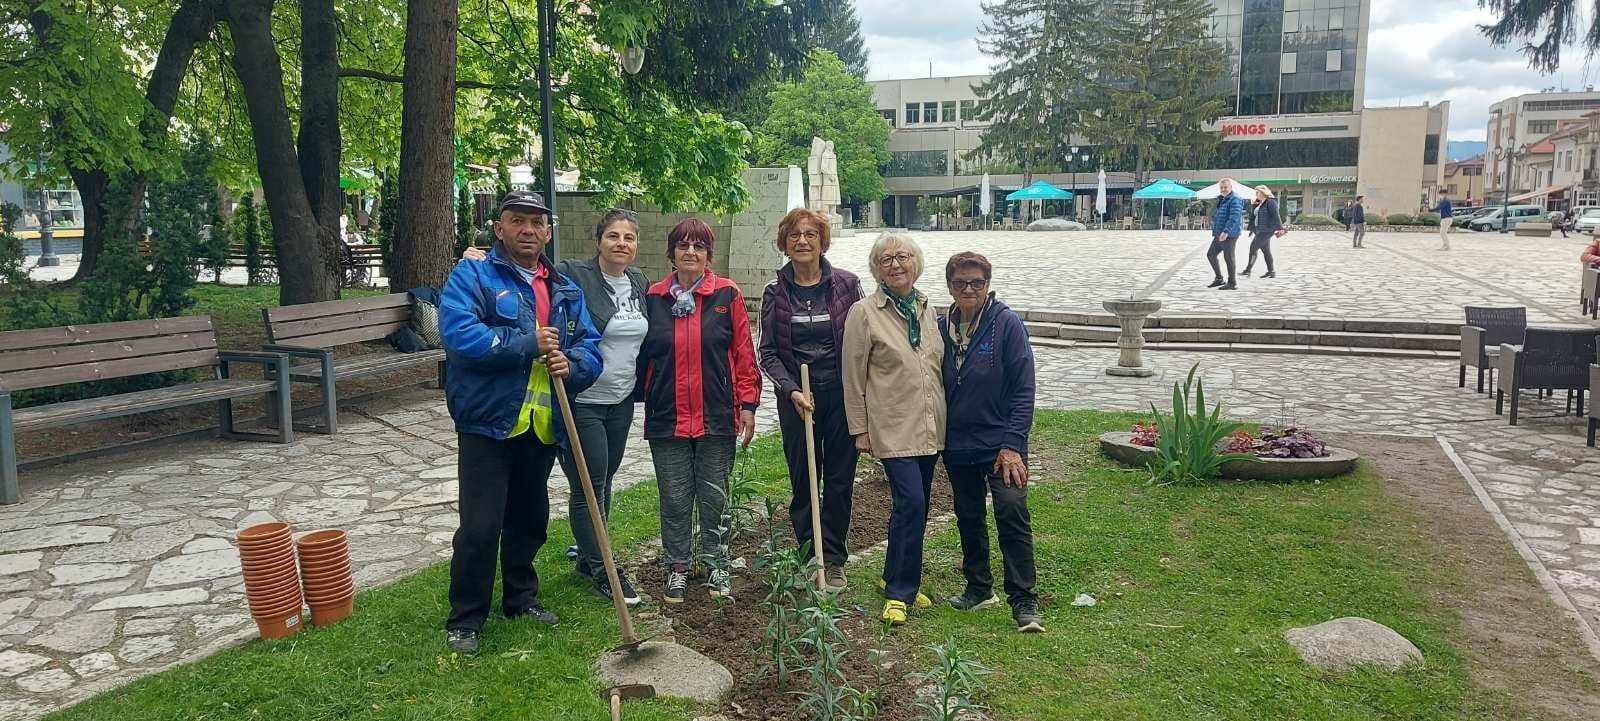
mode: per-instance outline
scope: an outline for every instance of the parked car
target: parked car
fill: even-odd
[[[1595,233],[1597,229],[1600,229],[1600,207],[1593,207],[1588,209],[1576,218],[1574,229],[1578,232],[1591,234]]]
[[[1483,231],[1514,230],[1520,223],[1545,220],[1547,216],[1544,208],[1536,205],[1513,205],[1506,208],[1495,208],[1490,212],[1478,218],[1473,219],[1468,226],[1472,231]]]
[[[1467,227],[1472,220],[1482,217],[1499,207],[1494,207],[1484,207],[1464,209],[1460,211],[1454,216],[1453,223],[1454,227]]]

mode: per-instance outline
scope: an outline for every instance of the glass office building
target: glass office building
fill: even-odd
[[[1225,89],[1230,95],[1229,115],[1265,115],[1356,111],[1361,105],[1359,67],[1364,61],[1363,45],[1366,33],[1368,0],[1215,0],[1210,35],[1228,50],[1232,72]]]

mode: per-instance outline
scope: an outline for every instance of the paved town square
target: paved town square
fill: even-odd
[[[412,387],[346,409],[338,436],[304,434],[288,446],[192,440],[24,472],[23,503],[0,511],[0,719],[27,719],[122,683],[254,637],[231,537],[242,527],[265,520],[347,528],[359,586],[379,585],[448,558],[456,519],[456,437],[439,391]],[[1455,361],[1231,353],[1145,352],[1157,375],[1147,379],[1111,378],[1101,370],[1116,360],[1114,348],[1038,348],[1040,406],[1138,411],[1163,402],[1192,364],[1234,417],[1305,424],[1322,431],[1432,435],[1451,448],[1506,523],[1507,543],[1531,552],[1529,560],[1558,604],[1576,610],[1574,622],[1597,653],[1600,648],[1600,453],[1584,447],[1581,423],[1563,412],[1562,398],[1527,400],[1518,427],[1495,415],[1490,397],[1457,387]],[[1080,233],[917,233],[930,265],[921,287],[940,298],[941,259],[958,250],[977,250],[994,260],[998,297],[1028,309],[1093,309],[1103,299],[1135,292],[1189,312],[1453,319],[1464,303],[1526,304],[1531,320],[1577,322],[1575,242],[1465,234],[1448,253],[1435,252],[1436,235],[1374,234],[1361,251],[1336,232],[1294,232],[1278,246],[1279,277],[1245,282],[1233,293],[1206,290],[1201,232],[1090,232]],[[637,420],[618,482],[623,488],[654,477]],[[862,270],[873,232],[835,241],[829,256],[840,266]],[[564,514],[567,486],[557,471],[550,484],[553,509]],[[767,388],[758,428],[765,434],[776,429]]]

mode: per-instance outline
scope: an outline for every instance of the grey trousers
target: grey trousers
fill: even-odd
[[[733,436],[704,436],[697,439],[650,440],[660,499],[660,518],[663,548],[663,563],[669,566],[690,566],[694,559],[692,541],[694,514],[698,509],[701,534],[701,553],[728,554],[721,518],[727,502],[728,482],[733,466],[736,444]]]
[[[1352,225],[1352,233],[1353,247],[1361,247],[1363,242],[1366,231],[1366,223],[1357,223]]]
[[[603,522],[609,523],[612,492],[612,480],[622,461],[634,411],[634,404],[630,398],[611,405],[572,404],[572,412],[593,490],[598,501]],[[588,512],[587,501],[580,485],[581,479],[571,451],[563,451],[559,458],[562,469],[569,482],[569,521],[578,550],[577,565],[595,578],[603,574],[603,563]]]

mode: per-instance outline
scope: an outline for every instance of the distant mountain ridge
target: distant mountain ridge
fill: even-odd
[[[1484,154],[1487,144],[1483,141],[1447,141],[1446,155],[1447,161],[1456,161]]]

